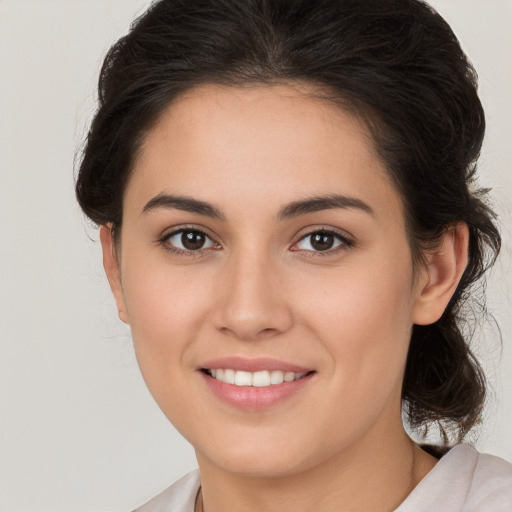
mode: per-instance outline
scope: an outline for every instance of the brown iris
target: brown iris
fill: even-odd
[[[315,249],[319,251],[324,251],[332,248],[334,244],[334,235],[327,233],[318,233],[311,235],[311,246]]]
[[[185,231],[182,233],[181,240],[184,248],[188,250],[197,250],[202,248],[205,242],[206,237],[205,234],[198,231]]]

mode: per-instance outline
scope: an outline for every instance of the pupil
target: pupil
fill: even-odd
[[[332,248],[334,241],[333,235],[324,233],[318,233],[313,236],[311,244],[316,249],[320,251],[324,251]]]
[[[191,232],[184,232],[182,235],[182,243],[185,248],[189,250],[195,250],[200,249],[203,245],[205,240],[205,236],[203,233],[190,231]]]

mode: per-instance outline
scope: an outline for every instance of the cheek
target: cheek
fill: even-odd
[[[183,385],[183,370],[193,372],[192,366],[187,366],[188,349],[196,340],[208,310],[205,289],[205,285],[209,281],[202,271],[192,270],[192,266],[181,268],[160,263],[154,265],[146,258],[143,265],[139,264],[134,250],[125,264],[123,275],[123,287],[126,306],[138,363],[146,384],[158,403],[179,400],[180,393],[169,394],[169,390]]]
[[[344,269],[336,269],[336,275],[326,276],[321,280],[316,279],[313,286],[305,284],[296,304],[302,309],[298,316],[306,323],[307,327],[324,346],[331,359],[335,385],[345,399],[375,396],[380,392],[385,393],[400,384],[408,349],[412,325],[413,292],[412,287],[412,272],[403,272],[411,266],[406,251],[403,256],[390,254],[389,259],[381,258],[352,265]]]
[[[121,261],[122,284],[129,320],[136,343],[139,337],[149,344],[158,344],[166,340],[166,344],[176,346],[184,339],[181,335],[185,328],[190,329],[190,325],[198,315],[193,313],[199,311],[204,298],[204,287],[210,281],[207,276],[208,270],[205,266],[190,264],[177,265],[171,261],[163,248],[140,242],[137,238],[143,238],[142,234],[128,232],[124,241],[126,249]]]

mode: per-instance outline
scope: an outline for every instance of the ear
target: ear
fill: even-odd
[[[418,280],[418,291],[413,310],[413,323],[420,325],[427,325],[436,322],[442,315],[457,287],[467,264],[468,254],[469,231],[466,223],[459,223],[446,231],[437,250],[427,255],[427,264]]]
[[[128,319],[122,286],[120,269],[119,266],[119,261],[113,236],[111,225],[102,225],[100,228],[100,237],[103,254],[103,265],[112,291],[115,299],[121,321],[128,324]]]

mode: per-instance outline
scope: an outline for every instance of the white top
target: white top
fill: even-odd
[[[451,449],[436,465],[394,512],[512,512],[512,464],[492,455],[480,454],[471,445],[461,444]],[[200,485],[199,471],[195,470],[187,474],[160,494],[134,512],[194,512],[194,504]]]

